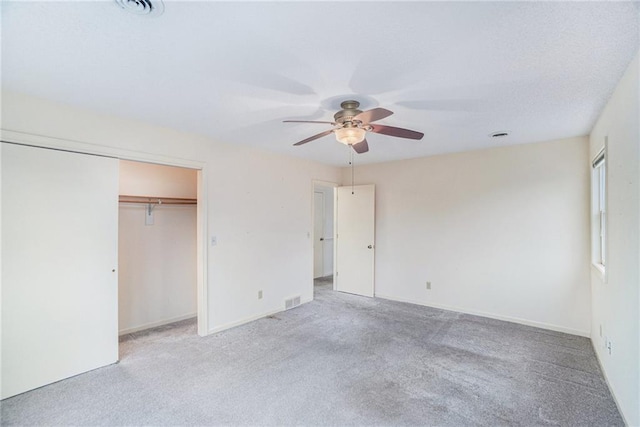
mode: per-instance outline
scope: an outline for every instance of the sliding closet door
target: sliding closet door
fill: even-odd
[[[115,362],[118,358],[117,311],[117,270],[118,160],[95,156],[2,143],[1,164],[2,212],[2,350],[1,389],[4,398]]]

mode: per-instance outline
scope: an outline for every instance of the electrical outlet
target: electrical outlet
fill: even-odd
[[[431,290],[431,282],[427,281],[426,284],[426,288],[427,290]]]
[[[608,351],[609,355],[613,354],[612,353],[612,343],[611,341],[607,341],[606,347]]]
[[[211,236],[210,239],[210,245],[212,246],[216,246],[217,244],[217,237],[215,236]]]
[[[263,292],[264,291],[260,290],[258,292],[258,299],[262,299],[263,297]]]

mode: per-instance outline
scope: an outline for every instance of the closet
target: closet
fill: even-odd
[[[0,150],[0,177],[2,213],[1,262],[2,266],[0,398],[5,398],[100,367],[114,363],[118,360],[118,335],[196,316],[197,258],[197,170],[125,161],[110,157],[2,142]]]
[[[121,160],[119,164],[120,179],[119,183],[118,260],[119,266],[118,283],[118,329],[120,335],[134,332],[190,318],[195,318],[197,309],[197,264],[196,222],[197,214],[197,170]]]

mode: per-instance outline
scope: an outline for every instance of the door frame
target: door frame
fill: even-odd
[[[334,221],[333,234],[333,270],[332,272],[334,279],[336,274],[336,229],[335,225],[336,219],[336,193],[335,189],[341,185],[336,182],[312,179],[311,186],[311,229],[310,236],[312,253],[310,273],[311,279],[311,289],[312,301],[314,298],[314,256],[313,256],[315,236],[315,222],[314,199],[315,190],[317,186],[332,188],[334,189],[333,198],[334,203],[333,206],[333,217]],[[335,285],[336,281],[334,280],[332,290],[336,289]]]
[[[325,224],[326,220],[325,211],[326,204],[325,196],[325,192],[318,189],[314,189],[314,223],[313,236],[314,276],[314,280],[318,277],[324,277],[325,266],[324,253],[324,241],[320,241],[322,242],[320,253],[316,250],[316,243],[318,243],[318,240],[316,240],[316,227],[320,222],[322,231],[322,237],[324,237],[325,231]],[[319,195],[321,199],[322,215],[322,221],[318,221],[319,218],[316,217],[317,211],[318,206],[316,206],[316,196]],[[318,276],[316,276],[316,262],[319,254],[321,259],[321,274]]]
[[[180,167],[197,170],[197,322],[197,332],[199,336],[208,336],[208,275],[207,252],[208,248],[207,229],[207,205],[206,201],[207,189],[207,164],[203,162],[184,159],[180,158],[100,145],[79,141],[44,136],[2,129],[1,141],[15,144],[73,152],[82,154],[95,155],[133,161]]]

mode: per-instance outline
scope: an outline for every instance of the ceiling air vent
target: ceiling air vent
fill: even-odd
[[[509,135],[508,132],[502,131],[500,132],[495,132],[489,135],[490,137],[495,138],[500,138],[505,137]]]
[[[117,5],[124,10],[132,13],[138,15],[156,16],[161,15],[164,11],[164,6],[161,0],[115,0]]]

